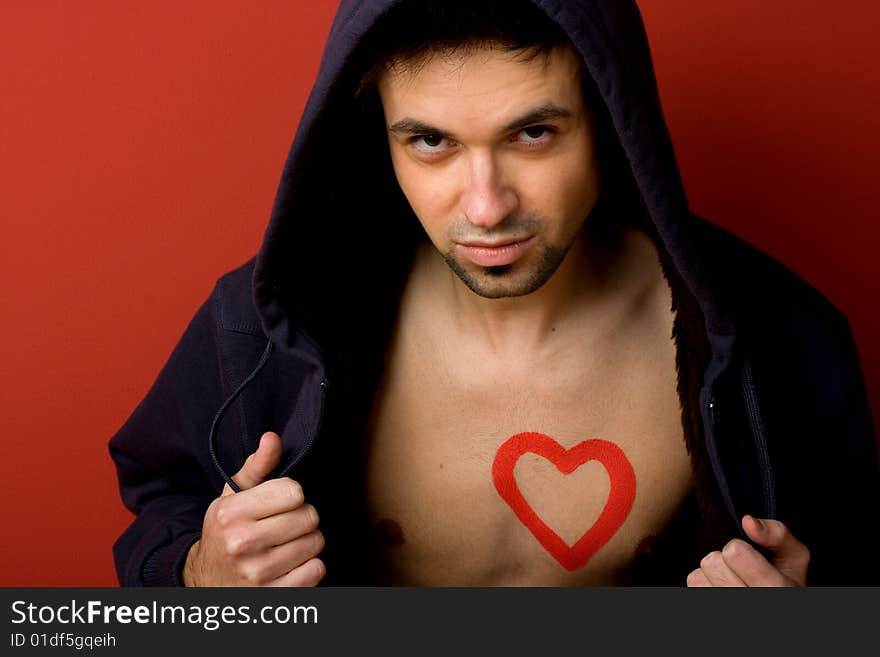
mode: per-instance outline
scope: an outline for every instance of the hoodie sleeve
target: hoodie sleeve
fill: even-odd
[[[189,548],[200,536],[203,518],[209,504],[218,494],[216,482],[207,474],[213,470],[207,448],[208,435],[214,415],[223,403],[224,392],[217,346],[217,330],[210,299],[197,312],[146,396],[121,428],[110,440],[109,449],[116,466],[122,501],[137,517],[115,542],[113,550],[118,579],[122,586],[182,586],[182,570]]]

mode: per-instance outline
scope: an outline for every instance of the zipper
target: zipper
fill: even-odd
[[[325,377],[320,381],[321,394],[320,399],[318,421],[315,429],[304,447],[292,462],[291,461],[278,476],[284,477],[302,460],[313,444],[320,433],[323,423],[324,418],[327,393],[329,386],[329,380]]]
[[[717,445],[716,436],[717,423],[719,416],[719,411],[716,398],[713,393],[709,392],[708,398],[703,401],[705,427],[706,431],[705,439],[709,462],[723,503],[735,526],[739,525],[738,515],[733,503],[732,495],[728,486]]]
[[[766,440],[766,436],[759,406],[756,389],[749,361],[744,360],[742,370],[742,389],[755,450],[761,474],[763,498],[764,502],[765,518],[776,518],[775,488]]]

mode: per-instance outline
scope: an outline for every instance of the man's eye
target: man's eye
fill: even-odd
[[[425,152],[439,152],[446,144],[446,139],[440,135],[428,134],[426,135],[419,135],[412,138],[411,141],[416,147],[416,148]]]
[[[538,125],[540,126],[532,126],[522,129],[519,134],[520,141],[527,144],[537,144],[545,142],[552,136],[553,130],[548,126]]]

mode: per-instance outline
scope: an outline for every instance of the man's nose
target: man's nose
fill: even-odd
[[[505,181],[500,168],[490,153],[479,153],[474,155],[470,163],[468,180],[462,198],[462,210],[471,224],[484,228],[491,228],[498,224],[516,209],[519,201],[515,190]]]

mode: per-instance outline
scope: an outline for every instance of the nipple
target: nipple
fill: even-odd
[[[374,531],[379,541],[384,544],[389,546],[396,547],[403,545],[405,541],[403,530],[399,523],[391,519],[383,518],[376,523]]]

